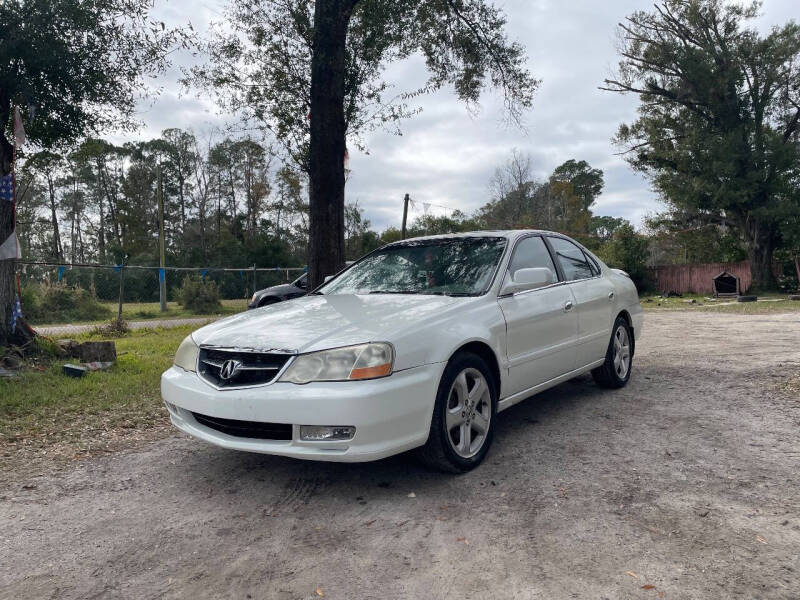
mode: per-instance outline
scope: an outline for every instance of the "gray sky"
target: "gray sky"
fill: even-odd
[[[348,201],[357,201],[377,230],[400,225],[403,194],[408,192],[420,208],[410,218],[422,213],[422,203],[433,203],[470,213],[487,201],[489,181],[496,167],[506,160],[514,148],[531,155],[536,177],[545,178],[556,166],[573,157],[604,170],[605,190],[593,208],[594,214],[626,217],[639,227],[644,216],[661,209],[647,182],[627,166],[610,140],[620,123],[634,119],[637,99],[596,89],[616,66],[615,25],[630,13],[653,6],[650,0],[509,0],[497,3],[508,15],[508,34],[527,48],[529,70],[542,81],[531,111],[525,115],[526,132],[502,125],[502,99],[490,91],[484,95],[477,113],[468,109],[447,89],[419,100],[423,113],[401,124],[403,136],[376,131],[366,137],[368,155],[350,147],[350,177],[346,191]],[[180,94],[177,68],[157,82],[164,89],[158,99],[142,105],[140,116],[145,125],[138,137],[153,137],[167,127],[189,128],[201,133],[225,122],[210,99]],[[224,0],[156,0],[156,15],[174,26],[190,19],[195,29],[204,32],[211,20],[220,20]],[[421,58],[390,65],[384,77],[400,91],[413,89],[427,78]],[[765,0],[758,26],[763,29],[798,16],[796,0]],[[192,62],[189,55],[176,56],[177,65]],[[430,207],[433,214],[447,213],[443,208]]]

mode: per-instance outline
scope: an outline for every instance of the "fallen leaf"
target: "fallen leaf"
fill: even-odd
[[[635,572],[631,571],[626,571],[626,574],[634,578],[638,578],[638,576]]]
[[[411,492],[406,496],[410,498],[415,498],[416,496],[417,495],[413,492]]]
[[[316,590],[316,594],[320,597],[322,597],[324,596],[323,592],[321,588],[317,588]]]
[[[469,541],[467,538],[463,537],[458,537],[457,540],[457,542],[462,542],[466,545],[469,545]]]
[[[656,586],[651,584],[647,584],[640,587],[642,588],[640,589],[649,590],[655,589]]]
[[[766,539],[759,535],[756,535],[756,540],[761,543],[763,544],[767,544],[767,543]]]
[[[373,524],[376,520],[376,518],[365,523],[365,526],[369,526]]]

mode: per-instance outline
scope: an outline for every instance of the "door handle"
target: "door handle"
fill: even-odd
[[[610,291],[608,294],[608,298],[609,300],[613,300],[615,296],[615,292],[614,291]]]
[[[567,301],[564,306],[564,311],[567,312],[571,311],[573,309],[574,305],[572,301]]]

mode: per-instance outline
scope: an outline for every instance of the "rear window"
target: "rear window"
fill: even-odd
[[[556,256],[556,258],[564,273],[566,281],[571,281],[590,278],[596,275],[594,268],[580,247],[563,238],[550,237],[549,240]]]

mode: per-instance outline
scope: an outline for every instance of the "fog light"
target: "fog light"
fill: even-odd
[[[356,428],[351,426],[300,426],[300,438],[304,441],[321,441],[348,440],[352,439],[355,433]]]

